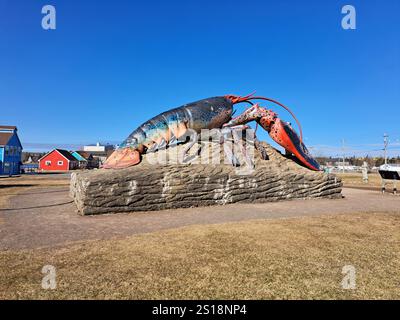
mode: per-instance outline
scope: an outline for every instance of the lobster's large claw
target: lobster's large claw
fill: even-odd
[[[106,161],[102,167],[102,168],[109,169],[119,169],[129,167],[137,164],[140,163],[141,159],[140,154],[138,150],[127,147],[128,148],[123,148],[115,150]]]
[[[318,163],[310,154],[304,143],[302,143],[299,137],[290,124],[279,119],[280,118],[275,118],[274,123],[270,124],[270,128],[269,133],[272,139],[286,149],[286,150],[295,155],[298,160],[306,166],[311,169],[317,171],[321,170]]]

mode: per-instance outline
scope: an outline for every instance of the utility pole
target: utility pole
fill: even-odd
[[[384,162],[386,166],[387,164],[387,148],[389,140],[388,139],[389,136],[385,133],[383,137],[384,137]]]
[[[342,173],[344,173],[345,169],[344,171],[345,161],[345,141],[346,140],[342,139]]]

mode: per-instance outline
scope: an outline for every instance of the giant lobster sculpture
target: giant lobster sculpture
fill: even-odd
[[[203,129],[232,128],[240,130],[246,128],[246,123],[254,121],[267,131],[274,141],[291,153],[304,165],[312,170],[320,170],[319,164],[312,157],[303,143],[301,127],[297,119],[287,107],[273,99],[251,95],[242,97],[233,95],[214,97],[187,104],[160,114],[144,123],[131,133],[128,137],[106,161],[102,168],[111,169],[124,168],[138,164],[141,160],[141,154],[158,150],[173,143],[186,134],[187,130],[191,129],[198,133]],[[274,111],[266,109],[250,101],[259,99],[272,102],[281,106],[290,112],[298,124],[300,132],[300,138],[289,123],[282,121]],[[232,118],[234,104],[248,102],[250,107],[237,117]]]

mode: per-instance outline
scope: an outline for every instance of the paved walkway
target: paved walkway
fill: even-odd
[[[309,200],[297,200],[281,202],[258,204],[237,204],[220,206],[133,213],[91,216],[80,216],[76,213],[74,205],[68,195],[68,190],[63,186],[43,189],[35,189],[14,197],[10,201],[10,208],[0,209],[0,249],[32,248],[58,246],[71,242],[90,239],[102,239],[126,237],[130,235],[197,224],[212,224],[257,219],[273,219],[328,214],[338,214],[356,212],[395,212],[400,214],[400,196],[387,195],[383,196],[379,192],[367,190],[343,189],[344,199],[331,200],[327,199]]]

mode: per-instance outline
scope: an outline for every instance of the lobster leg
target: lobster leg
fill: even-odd
[[[226,159],[228,163],[236,167],[236,166],[240,166],[240,162],[236,155],[234,153],[233,144],[235,137],[233,130],[234,132],[234,127],[224,127],[221,132],[222,136],[222,140],[220,141],[223,145],[224,152]]]
[[[254,164],[247,151],[242,138],[244,130],[251,128],[246,125],[236,125],[231,127],[227,126],[224,127],[221,132],[222,134],[224,151],[226,158],[231,165],[236,166],[241,166],[241,162],[242,162],[249,168],[253,168]],[[243,162],[238,157],[238,155],[241,155],[243,159]]]
[[[238,146],[239,146],[239,154],[243,155],[245,165],[249,168],[254,168],[254,164],[247,151],[246,148],[245,144],[242,138],[244,130],[249,129],[249,126],[243,125],[242,124],[242,128],[234,127],[235,128],[232,132],[233,138],[234,143]]]

